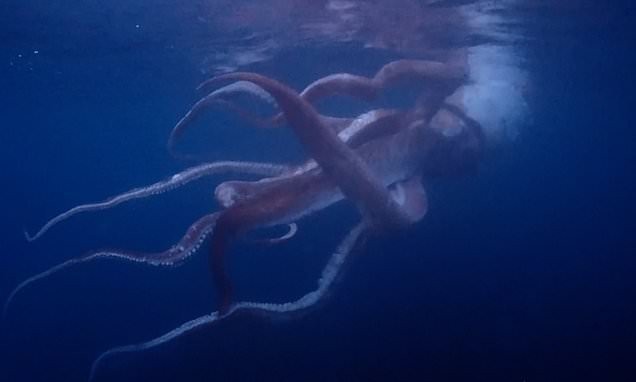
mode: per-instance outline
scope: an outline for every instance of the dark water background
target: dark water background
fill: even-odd
[[[273,321],[242,316],[146,352],[112,358],[99,370],[98,381],[320,380],[625,381],[636,380],[636,281],[635,196],[634,40],[628,34],[635,15],[630,1],[610,6],[583,2],[568,13],[539,7],[525,14],[530,41],[525,48],[532,78],[532,123],[515,142],[488,157],[478,175],[435,183],[430,190],[431,212],[422,223],[397,236],[375,239],[355,258],[329,302],[295,320]],[[169,157],[164,148],[170,128],[197,96],[193,89],[204,78],[187,42],[202,36],[175,33],[170,26],[176,15],[166,12],[160,33],[138,36],[137,22],[151,29],[158,16],[144,7],[101,15],[87,10],[100,4],[25,3],[11,2],[0,6],[0,75],[2,194],[0,296],[6,296],[17,283],[44,268],[101,246],[159,251],[178,239],[189,223],[213,207],[211,188],[220,178],[201,181],[176,192],[71,219],[30,245],[24,242],[22,229],[38,227],[45,219],[77,203],[95,200],[165,177],[185,166]],[[179,269],[159,270],[105,260],[64,272],[23,291],[2,326],[0,381],[84,381],[94,358],[107,348],[150,339],[213,309],[215,296],[208,276],[205,256],[198,256]],[[264,249],[239,244],[232,254],[232,270],[241,298],[287,301],[313,288],[325,259],[357,217],[351,206],[339,205],[304,220],[298,237],[291,243]],[[248,67],[302,85],[335,68],[375,69],[387,60],[380,52],[361,63],[357,46],[338,45],[282,52],[272,60]],[[300,150],[284,132],[261,132],[228,126],[237,121],[210,118],[219,130],[199,128],[195,138],[209,142],[209,159],[237,159],[298,158]],[[65,17],[42,17],[83,12],[93,18],[84,22],[56,24]]]

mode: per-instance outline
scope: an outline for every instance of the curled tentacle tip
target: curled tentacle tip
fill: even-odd
[[[32,236],[33,235],[30,235],[26,229],[23,229],[23,233],[25,238],[27,242],[32,242],[36,240],[38,236],[37,234]]]
[[[289,223],[291,224],[287,224],[288,229],[286,233],[280,236],[272,238],[259,240],[260,243],[267,244],[271,245],[281,243],[289,240],[295,236],[298,230],[298,227],[296,223]]]

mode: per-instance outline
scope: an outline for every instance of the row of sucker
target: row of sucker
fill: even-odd
[[[199,178],[228,172],[233,173],[242,173],[263,176],[277,176],[289,170],[290,166],[275,164],[252,162],[230,161],[220,161],[218,162],[206,163],[189,168],[166,179],[147,186],[133,189],[100,202],[80,205],[72,208],[58,215],[46,222],[35,235],[31,236],[25,230],[25,236],[28,241],[33,241],[39,238],[55,225],[73,216],[81,213],[108,209],[128,201],[156,195],[175,189]]]
[[[163,335],[151,340],[141,343],[118,347],[105,351],[93,362],[90,373],[89,381],[93,380],[98,369],[104,360],[115,355],[125,353],[138,352],[150,349],[171,341],[199,328],[213,324],[227,318],[240,311],[246,311],[267,316],[288,315],[314,306],[326,297],[330,288],[334,283],[350,253],[369,224],[366,219],[351,230],[330,257],[319,278],[316,289],[307,293],[296,300],[284,303],[251,302],[247,301],[234,303],[223,316],[216,311],[189,321]]]
[[[18,292],[37,281],[42,280],[71,266],[99,259],[112,258],[155,266],[177,266],[182,264],[186,260],[196,253],[204,241],[210,234],[213,230],[219,213],[213,213],[204,216],[190,226],[180,241],[169,249],[160,253],[142,253],[118,251],[101,251],[95,252],[76,258],[68,260],[31,277],[25,280],[14,289],[9,296],[4,306],[3,313],[3,317],[6,317],[10,305]]]

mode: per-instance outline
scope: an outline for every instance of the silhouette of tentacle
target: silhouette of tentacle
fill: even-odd
[[[393,200],[384,186],[374,175],[360,157],[344,143],[340,140],[335,132],[323,123],[315,109],[290,88],[274,80],[255,73],[237,72],[219,76],[207,81],[208,85],[221,81],[232,80],[253,82],[271,94],[276,100],[299,140],[315,161],[320,165],[324,172],[336,182],[346,196],[357,203],[367,212],[371,215],[376,224],[387,227],[405,226],[409,224],[409,220]]]
[[[180,241],[165,251],[157,253],[139,253],[124,251],[107,250],[90,253],[84,256],[68,260],[49,269],[25,280],[14,289],[9,296],[4,306],[3,316],[6,316],[9,306],[17,293],[34,282],[39,281],[74,265],[88,262],[99,259],[112,258],[155,266],[175,266],[179,265],[194,254],[200,247],[202,243],[213,230],[219,215],[218,213],[212,213],[204,216],[190,226]]]
[[[277,176],[289,170],[289,166],[254,162],[245,162],[221,161],[194,166],[174,175],[166,180],[160,181],[151,185],[131,190],[110,198],[102,202],[93,203],[77,206],[58,215],[47,222],[35,235],[31,236],[25,230],[25,236],[28,241],[32,241],[36,240],[57,224],[75,215],[86,212],[102,210],[110,208],[131,200],[148,197],[166,192],[182,186],[201,177],[213,175],[225,172],[232,172],[243,173],[266,176]]]
[[[149,341],[141,343],[113,348],[102,353],[92,364],[89,381],[93,380],[100,366],[106,359],[119,354],[144,351],[161,345],[188,334],[193,331],[216,323],[242,311],[269,317],[286,316],[315,306],[327,297],[351,252],[358,246],[362,245],[370,224],[364,220],[351,230],[330,257],[319,278],[317,288],[293,301],[282,303],[249,302],[245,301],[232,304],[224,314],[216,311],[187,322],[167,333]]]

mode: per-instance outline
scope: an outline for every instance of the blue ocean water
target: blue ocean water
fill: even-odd
[[[630,2],[608,5],[578,0],[563,8],[548,1],[537,7],[520,8],[514,19],[527,38],[517,43],[524,52],[523,66],[532,79],[527,92],[531,115],[516,139],[490,151],[476,175],[435,182],[429,189],[430,212],[423,221],[401,233],[373,238],[354,258],[326,302],[293,318],[275,320],[241,315],[150,350],[110,358],[99,368],[95,381],[207,381],[211,380],[320,381],[556,381],[589,380],[630,381],[635,378],[636,316],[636,241],[634,235],[635,153],[633,72],[636,62],[630,30],[635,8]],[[3,165],[0,294],[3,298],[22,280],[59,262],[104,247],[159,251],[177,241],[191,221],[215,208],[211,190],[223,177],[203,180],[166,194],[68,220],[34,243],[24,241],[23,230],[33,231],[47,219],[76,204],[97,200],[164,178],[192,164],[171,158],[164,147],[171,128],[200,95],[193,89],[229,56],[237,58],[235,47],[255,38],[249,30],[226,36],[228,29],[213,16],[230,2],[112,2],[107,5],[91,2],[8,1],[0,6],[1,68],[3,123],[0,132],[0,158]],[[93,359],[109,348],[151,339],[216,308],[216,296],[204,252],[177,269],[154,269],[107,260],[75,267],[21,291],[1,326],[0,381],[86,381]],[[297,237],[289,243],[265,248],[242,242],[233,247],[230,266],[239,298],[283,302],[312,290],[327,258],[358,217],[353,206],[341,203],[302,221]],[[237,66],[283,79],[297,88],[334,71],[372,72],[395,56],[389,49],[369,49],[356,40],[315,44],[310,41],[275,48],[272,54]],[[303,157],[301,148],[286,131],[257,131],[222,113],[211,113],[180,145],[207,160],[227,159],[296,161]]]

